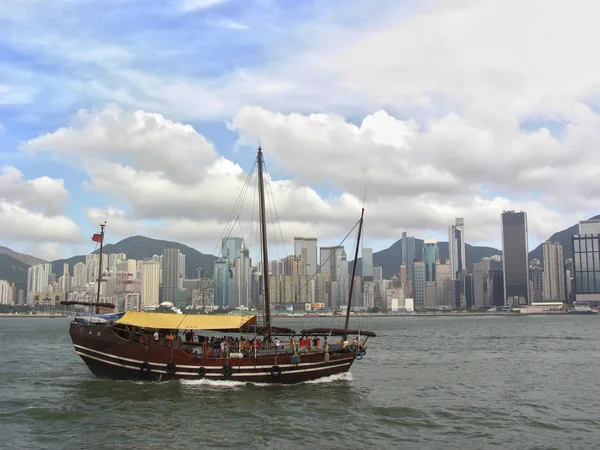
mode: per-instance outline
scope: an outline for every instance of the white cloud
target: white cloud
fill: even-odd
[[[30,180],[24,180],[22,172],[11,166],[0,167],[0,199],[7,201],[18,203],[27,208],[32,208],[44,211],[52,215],[62,211],[68,199],[68,192],[64,186],[64,181],[61,179],[55,179],[45,176]]]
[[[514,130],[512,134],[499,135],[492,130],[470,124],[456,113],[431,121],[421,129],[411,121],[398,120],[381,111],[366,117],[358,127],[335,115],[315,114],[309,115],[276,113],[257,107],[243,107],[229,125],[241,134],[240,145],[261,142],[266,152],[286,171],[314,183],[327,182],[357,198],[368,188],[371,220],[375,219],[377,236],[394,238],[403,229],[442,230],[457,217],[464,217],[469,226],[470,238],[482,241],[494,240],[499,234],[499,216],[503,209],[522,209],[529,212],[530,229],[541,239],[546,239],[553,232],[600,210],[596,179],[600,169],[600,156],[595,150],[600,144],[600,116],[593,115],[585,122],[571,124],[561,140],[555,138],[545,129],[530,133]],[[577,178],[566,175],[577,173]]]
[[[211,8],[219,5],[224,3],[229,0],[183,0],[180,5],[180,9],[185,12],[189,12]]]
[[[42,213],[29,210],[18,204],[9,202],[5,200],[0,199],[0,234],[2,241],[6,243],[17,242],[43,242],[54,243],[58,242],[71,243],[79,243],[82,239],[81,232],[78,226],[70,219],[64,216],[47,216]]]
[[[219,27],[232,29],[239,30],[244,30],[249,29],[249,26],[239,22],[233,20],[228,18],[224,18],[219,20],[215,22],[215,25],[219,26]]]
[[[203,176],[201,168],[216,159],[217,155],[212,144],[190,126],[168,120],[159,114],[153,114],[140,111],[126,113],[114,105],[109,105],[102,110],[94,112],[80,111],[71,125],[31,140],[22,146],[22,150],[32,153],[47,152],[79,158],[90,164],[107,159],[113,159],[132,163],[141,170],[160,172],[184,182],[189,182],[199,179]]]

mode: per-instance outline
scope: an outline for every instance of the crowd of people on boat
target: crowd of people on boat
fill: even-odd
[[[150,335],[142,328],[125,326],[121,329],[133,334],[140,342],[158,347],[171,346],[176,341],[180,345],[189,344],[190,351],[194,356],[219,357],[223,355],[230,355],[236,353],[242,356],[250,356],[261,350],[291,351],[298,353],[326,350],[324,349],[337,350],[341,349],[351,351],[364,348],[358,335],[349,341],[346,336],[341,337],[333,343],[327,336],[322,337],[303,335],[298,338],[291,336],[288,342],[277,337],[268,336],[262,337],[240,337],[225,336],[221,337],[198,335],[192,330],[156,330]]]

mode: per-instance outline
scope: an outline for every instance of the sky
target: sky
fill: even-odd
[[[91,235],[107,221],[107,243],[138,234],[182,243],[213,254],[255,159],[258,145],[264,150],[273,205],[268,215],[279,220],[269,231],[281,243],[272,258],[293,252],[293,236],[317,237],[320,245],[337,245],[357,221],[365,200],[365,246],[384,250],[402,234],[447,240],[447,229],[456,217],[464,217],[467,243],[501,248],[501,211],[527,211],[531,249],[557,231],[600,212],[600,29],[596,25],[600,4],[591,0],[504,0],[391,1],[377,0],[102,0],[3,0],[0,4],[0,244],[50,260],[92,251]],[[254,176],[232,233],[257,243]]]

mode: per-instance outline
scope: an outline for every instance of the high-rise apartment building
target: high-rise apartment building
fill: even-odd
[[[564,263],[563,250],[561,243],[553,243],[548,241],[543,244],[543,260],[544,264],[543,281],[543,299],[546,301],[565,301]]]
[[[47,263],[43,263],[29,267],[27,281],[27,305],[35,305],[34,297],[35,293],[45,292],[49,282],[51,270],[51,264]]]
[[[162,275],[162,302],[170,302],[174,303],[176,291],[179,289],[180,272],[179,268],[180,262],[180,250],[175,248],[168,248],[163,250]]]
[[[451,271],[454,280],[459,280],[458,274],[467,269],[466,264],[466,247],[464,233],[464,218],[455,218],[455,225],[449,225],[449,258],[451,267]]]
[[[294,253],[296,257],[301,257],[304,262],[304,275],[313,276],[316,272],[318,268],[317,259],[317,238],[294,237]]]
[[[157,307],[159,303],[160,273],[160,263],[157,261],[141,261],[141,305],[142,309],[146,308]]]
[[[503,264],[503,279],[504,285],[505,305],[525,305],[530,304],[529,295],[529,271],[527,217],[525,212],[505,211],[501,214],[502,222]]]
[[[530,283],[530,298],[532,302],[540,302],[543,300],[544,286],[544,268],[538,265],[531,265],[529,269]]]

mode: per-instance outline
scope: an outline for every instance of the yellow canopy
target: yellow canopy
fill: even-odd
[[[167,329],[172,330],[176,329],[211,330],[236,330],[247,324],[256,324],[256,315],[215,315],[193,314],[186,315],[163,313],[128,311],[115,323],[155,329]]]

